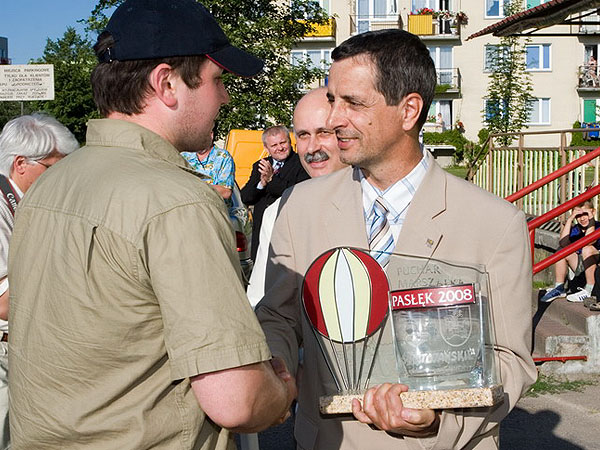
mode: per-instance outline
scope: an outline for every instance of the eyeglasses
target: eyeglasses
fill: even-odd
[[[36,160],[29,160],[31,161],[40,165],[41,165],[47,169],[51,167],[51,165],[43,163],[43,162]]]

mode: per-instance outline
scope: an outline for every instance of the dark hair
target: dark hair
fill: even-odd
[[[170,65],[190,89],[194,89],[200,86],[201,82],[199,75],[200,70],[207,59],[205,55],[121,61],[115,60],[98,64],[92,72],[91,78],[94,100],[102,116],[106,116],[113,111],[129,115],[142,113],[145,104],[145,100],[151,89],[148,79],[151,72],[158,64],[165,63]],[[100,55],[112,46],[114,42],[112,35],[106,31],[100,34],[94,48],[96,55]]]
[[[408,93],[417,93],[423,98],[423,107],[418,124],[419,128],[425,123],[430,105],[433,99],[437,77],[435,67],[427,48],[418,37],[406,31],[395,29],[388,29],[358,34],[348,39],[334,49],[331,55],[333,60],[337,61],[356,56],[363,55],[370,57],[376,69],[375,89],[383,95],[387,105],[397,105]]]

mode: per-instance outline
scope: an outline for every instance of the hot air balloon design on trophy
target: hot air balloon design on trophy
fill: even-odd
[[[371,383],[399,382],[408,386],[410,391],[400,394],[404,406],[412,408],[451,408],[493,406],[503,400],[503,390],[499,383],[494,361],[487,274],[484,268],[407,255],[391,254],[385,271],[367,250],[339,246],[318,256],[306,272],[302,289],[303,307],[325,362],[336,384],[337,392],[320,398],[320,411],[325,414],[351,413],[352,398],[360,399]]]
[[[373,366],[374,359],[388,312],[389,287],[386,275],[380,265],[367,254],[357,249],[345,248],[337,248],[326,252],[316,259],[307,272],[304,281],[302,298],[304,307],[326,362],[340,392],[356,393],[367,387]]]

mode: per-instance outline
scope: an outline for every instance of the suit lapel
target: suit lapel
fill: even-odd
[[[432,155],[427,151],[429,167],[423,180],[416,192],[410,205],[396,245],[395,252],[428,257],[433,256],[443,236],[443,232],[436,223],[436,218],[446,210],[446,174],[433,159]]]

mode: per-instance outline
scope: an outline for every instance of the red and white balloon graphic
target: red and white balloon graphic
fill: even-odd
[[[360,341],[371,335],[379,329],[387,316],[388,308],[389,285],[386,275],[379,263],[366,252],[351,248],[335,248],[324,253],[313,262],[305,276],[302,295],[305,310],[311,324],[321,335],[337,343],[350,343]]]

